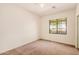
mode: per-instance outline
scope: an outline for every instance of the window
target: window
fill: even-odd
[[[49,20],[49,33],[52,34],[67,34],[67,18],[61,18],[59,19]]]

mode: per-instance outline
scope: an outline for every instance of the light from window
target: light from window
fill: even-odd
[[[67,18],[61,18],[59,19],[49,20],[49,33],[52,34],[67,34]]]

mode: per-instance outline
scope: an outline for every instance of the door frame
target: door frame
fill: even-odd
[[[79,24],[78,26],[79,20],[79,15],[77,15],[77,49],[78,47],[78,42],[79,36],[78,38],[79,32],[78,34],[79,30],[78,32],[79,29],[78,28]]]

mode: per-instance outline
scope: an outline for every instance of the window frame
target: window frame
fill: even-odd
[[[49,20],[49,34],[63,34],[67,34],[67,18],[61,18],[57,19]],[[63,20],[65,22],[66,26],[66,31],[62,32],[61,30],[61,33],[58,31],[59,27],[58,29],[58,24],[59,20],[60,21],[62,25]],[[52,22],[55,21],[57,22],[56,27],[57,25],[56,32],[56,33],[51,32],[50,29],[51,22]],[[62,29],[62,28],[61,27],[61,29]]]

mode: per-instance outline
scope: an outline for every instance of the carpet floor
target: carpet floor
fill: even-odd
[[[24,45],[15,49],[13,49],[1,54],[2,55],[79,55],[79,50],[78,50],[75,48],[67,45],[61,44],[54,42],[43,40],[39,40],[35,41],[31,43]]]

